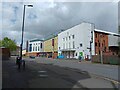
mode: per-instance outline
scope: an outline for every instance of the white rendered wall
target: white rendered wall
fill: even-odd
[[[42,41],[35,41],[33,42],[29,42],[29,45],[32,44],[32,51],[30,52],[43,52],[44,48],[43,50],[44,47],[43,46],[44,46]],[[41,42],[42,43],[42,49],[41,46]],[[37,51],[36,49],[37,46]],[[34,47],[34,51],[33,49]],[[38,50],[38,48],[39,48],[39,49]]]
[[[86,23],[82,23],[78,25],[62,32],[58,34],[58,51],[60,46],[60,50],[64,50],[62,49],[66,50],[75,50],[74,57],[74,58],[78,58],[79,54],[79,52],[83,52],[83,55],[85,59],[85,55],[89,55],[90,57],[90,54],[89,49],[86,48],[90,48],[91,33],[92,30],[91,25],[92,24]],[[63,41],[63,37],[64,38],[71,36],[73,35],[76,37],[73,39]],[[73,40],[75,43],[75,48],[74,49],[72,48],[73,44]],[[71,46],[71,48],[69,49],[68,47],[70,42]],[[65,48],[63,48],[63,42],[65,44]],[[66,42],[68,46],[67,47],[66,49]],[[80,44],[82,44],[82,47],[80,47]],[[77,57],[76,55],[77,52]]]

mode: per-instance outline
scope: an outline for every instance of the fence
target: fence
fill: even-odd
[[[10,49],[8,48],[0,48],[0,59],[5,60],[9,60],[10,56]]]
[[[104,58],[102,59],[104,64],[109,64],[116,65],[120,65],[120,57],[113,55],[103,55],[102,57]],[[99,55],[93,55],[92,58],[92,62],[97,63],[101,63],[101,56]]]

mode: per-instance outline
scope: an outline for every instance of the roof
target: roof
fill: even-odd
[[[31,42],[40,41],[44,41],[40,39],[33,39],[28,42]]]
[[[110,35],[112,35],[120,37],[120,34],[107,31],[96,29],[93,31],[104,33]]]
[[[53,35],[55,36],[51,36],[48,38],[44,39],[44,41],[46,41],[53,38],[57,37],[59,35]]]

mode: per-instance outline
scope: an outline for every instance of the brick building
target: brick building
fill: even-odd
[[[104,54],[105,53],[109,52],[108,41],[108,34],[96,31],[95,32],[94,36],[95,34],[94,38],[95,36],[94,40],[95,38],[95,55],[99,55],[101,52],[102,50]]]
[[[95,43],[95,55],[100,55],[102,50],[102,54],[107,55],[118,55],[118,49],[119,51],[118,42],[118,38],[120,38],[120,35],[116,33],[109,32],[101,30],[95,29],[94,32],[95,34],[94,35],[95,39],[94,37]]]

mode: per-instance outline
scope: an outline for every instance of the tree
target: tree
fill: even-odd
[[[7,48],[11,49],[10,50],[10,51],[14,51],[18,48],[17,47],[15,40],[12,40],[7,37],[5,37],[2,41],[2,42],[1,46]]]

